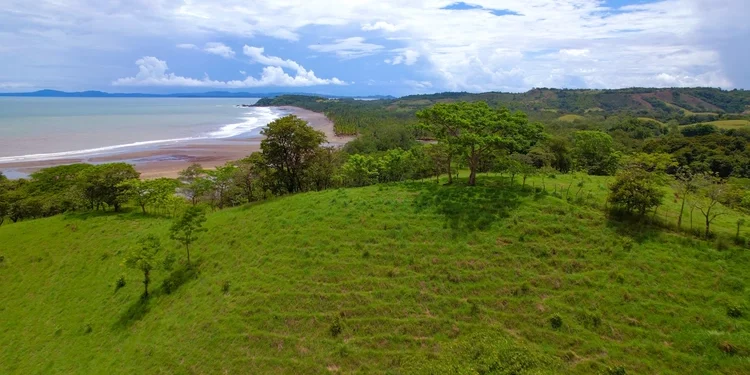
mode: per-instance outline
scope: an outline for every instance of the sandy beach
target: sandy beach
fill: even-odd
[[[193,163],[199,163],[206,168],[213,168],[228,161],[240,159],[260,149],[260,144],[263,138],[261,135],[244,138],[235,138],[223,140],[209,140],[195,141],[159,146],[146,150],[119,153],[107,155],[21,162],[0,163],[0,170],[5,170],[12,178],[13,174],[28,174],[40,169],[52,166],[77,163],[93,163],[126,162],[134,165],[141,174],[141,178],[177,177],[179,172]],[[325,133],[329,145],[341,146],[354,138],[336,136],[333,130],[333,123],[323,114],[296,107],[284,106],[275,108],[295,115],[305,120],[314,128]]]

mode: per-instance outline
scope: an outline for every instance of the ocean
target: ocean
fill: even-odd
[[[280,111],[269,108],[245,108],[238,105],[256,103],[258,99],[166,98],[36,98],[0,97],[0,163],[48,160],[72,157],[82,157],[133,151],[171,144],[196,142],[215,139],[239,138],[257,135],[264,126],[283,115]]]

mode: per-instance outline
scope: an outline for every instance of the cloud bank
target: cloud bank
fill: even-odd
[[[750,75],[747,68],[750,49],[744,47],[750,35],[747,0],[625,0],[616,3],[630,5],[611,7],[601,0],[478,0],[462,5],[449,0],[399,1],[395,0],[321,1],[285,0],[268,1],[222,0],[103,2],[92,0],[6,0],[0,7],[0,24],[6,26],[0,37],[0,53],[7,57],[0,62],[0,71],[14,71],[30,77],[53,77],[50,69],[30,64],[41,59],[73,69],[84,78],[94,59],[89,60],[88,70],[75,56],[101,56],[102,74],[106,73],[107,56],[118,49],[139,50],[153,41],[186,40],[179,48],[195,49],[227,59],[239,58],[239,53],[226,46],[227,41],[252,41],[257,38],[276,40],[278,45],[310,50],[342,60],[376,58],[383,66],[398,65],[398,73],[415,82],[430,81],[434,90],[524,90],[539,86],[608,88],[663,85],[693,85],[750,88]],[[329,82],[316,84],[339,84],[333,79],[322,79],[282,60],[264,67],[289,69],[295,74],[278,82]],[[364,69],[353,70],[347,79],[362,82],[386,77],[370,77]],[[316,69],[339,75],[339,69],[320,63]],[[297,53],[289,57],[312,65],[307,54]],[[279,71],[264,70],[258,80],[277,76]],[[9,73],[0,73],[0,81],[14,79]],[[153,49],[140,55],[153,56],[159,49]],[[155,65],[144,61],[143,67]]]

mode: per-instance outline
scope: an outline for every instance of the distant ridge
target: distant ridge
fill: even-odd
[[[343,97],[330,95],[307,93],[262,93],[232,92],[216,91],[200,93],[184,93],[162,94],[128,93],[110,93],[98,91],[69,92],[48,89],[31,92],[11,93],[0,93],[0,97],[59,97],[82,98],[271,98],[284,95],[312,95],[320,97],[330,98]],[[377,95],[375,96],[351,96],[353,97],[367,99],[395,99],[391,96],[385,96]]]

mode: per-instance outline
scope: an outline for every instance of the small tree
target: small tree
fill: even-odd
[[[145,298],[149,296],[148,287],[151,281],[150,276],[152,271],[158,268],[162,268],[168,270],[170,269],[174,259],[171,254],[167,254],[164,258],[158,259],[157,257],[161,250],[161,242],[155,235],[148,235],[140,240],[137,248],[127,255],[124,264],[128,268],[140,270],[144,275],[144,290],[143,297]]]
[[[170,230],[170,238],[179,242],[186,247],[187,259],[188,265],[190,262],[190,252],[189,247],[198,237],[198,235],[202,232],[208,231],[203,226],[206,220],[205,213],[199,208],[191,205],[178,220],[173,223]]]
[[[698,193],[695,198],[695,206],[699,209],[705,220],[705,236],[707,239],[710,235],[710,225],[717,217],[728,214],[721,204],[721,201],[725,199],[729,189],[728,185],[715,176],[708,174],[704,174],[699,181],[699,186]]]
[[[610,186],[610,193],[607,201],[613,205],[630,213],[635,213],[643,217],[649,209],[659,206],[663,200],[664,193],[659,187],[652,173],[646,171],[640,168],[631,168],[622,171],[616,175],[615,181]]]
[[[675,175],[675,179],[672,184],[677,196],[681,201],[680,213],[679,213],[677,225],[678,229],[680,229],[686,203],[689,199],[691,195],[695,193],[697,186],[695,175],[688,167],[680,167]]]
[[[342,170],[345,180],[348,185],[357,187],[370,185],[378,181],[378,166],[376,161],[371,156],[355,154],[350,156],[346,163],[343,165]]]

